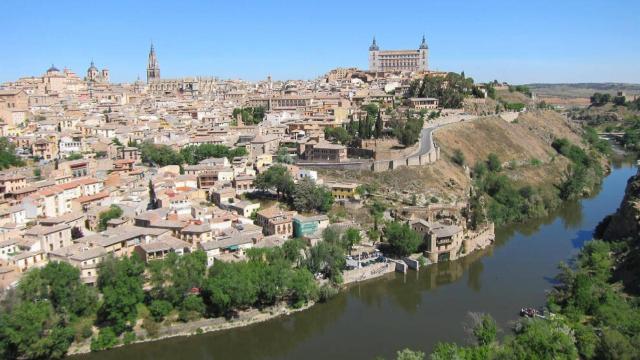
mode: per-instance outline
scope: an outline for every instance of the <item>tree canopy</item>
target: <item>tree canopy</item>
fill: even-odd
[[[104,211],[99,214],[99,219],[98,230],[101,231],[105,230],[107,228],[107,224],[111,219],[115,219],[119,218],[123,215],[123,211],[118,205],[112,204],[108,210]]]
[[[419,247],[422,243],[421,235],[416,232],[407,224],[393,221],[387,225],[384,230],[384,236],[390,247],[391,252],[399,256],[405,256],[417,252]]]

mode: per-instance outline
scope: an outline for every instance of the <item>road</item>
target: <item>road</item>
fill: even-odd
[[[448,125],[464,121],[471,121],[479,116],[459,113],[454,113],[442,116],[434,120],[430,123],[426,123],[421,132],[417,151],[411,154],[410,157],[424,155],[430,152],[435,147],[433,139],[433,132]],[[368,159],[363,160],[359,159],[351,159],[347,161],[338,163],[334,162],[300,162],[296,165],[303,166],[320,167],[343,168],[348,168],[365,164],[372,164],[374,160]]]
[[[434,131],[451,124],[466,121],[471,121],[479,116],[474,115],[456,114],[451,114],[435,119],[433,123],[424,124],[426,125],[421,131],[418,150],[409,156],[421,156],[427,154],[434,148],[433,133]]]

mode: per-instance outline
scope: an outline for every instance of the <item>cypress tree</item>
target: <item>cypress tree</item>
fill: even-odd
[[[375,125],[375,138],[378,139],[381,137],[382,137],[383,127],[383,122],[381,116],[381,112],[379,109]]]

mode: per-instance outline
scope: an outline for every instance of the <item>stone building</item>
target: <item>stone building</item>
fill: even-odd
[[[369,71],[376,72],[413,71],[411,72],[424,71],[428,71],[428,47],[424,35],[421,44],[417,50],[381,50],[377,44],[375,38],[369,48]]]
[[[109,83],[109,71],[106,67],[99,71],[92,60],[90,66],[87,70],[86,81],[94,83]]]
[[[160,69],[155,51],[153,44],[151,46],[148,58],[147,73],[147,84],[155,80],[160,80]]]

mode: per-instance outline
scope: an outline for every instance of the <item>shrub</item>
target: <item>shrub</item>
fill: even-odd
[[[502,167],[501,162],[497,154],[493,153],[488,154],[487,162],[487,166],[489,170],[489,171],[496,172],[500,171]]]
[[[115,333],[111,327],[106,327],[101,329],[97,337],[95,337],[92,339],[90,347],[91,351],[97,351],[106,350],[111,348],[117,345],[119,341]]]
[[[150,338],[154,338],[158,336],[160,327],[160,324],[154,321],[153,319],[149,318],[145,318],[143,321],[142,327],[146,330],[147,334]]]
[[[82,328],[81,327],[80,334],[83,339],[87,339],[90,338],[93,334],[93,330],[91,324],[85,324]]]
[[[205,305],[201,296],[191,295],[184,299],[182,306],[178,315],[180,321],[186,322],[194,320],[200,318],[204,314],[205,310]]]
[[[465,163],[465,157],[461,150],[459,149],[455,149],[453,154],[452,157],[452,161],[460,166],[463,166]]]
[[[157,322],[161,321],[171,312],[172,308],[172,304],[165,300],[153,300],[148,308],[153,319]]]
[[[135,332],[131,331],[127,332],[125,332],[123,336],[123,343],[126,345],[133,343],[136,339],[136,335]]]
[[[325,284],[319,288],[318,297],[319,301],[321,302],[325,302],[331,298],[338,294],[338,289],[335,287],[329,284]]]

